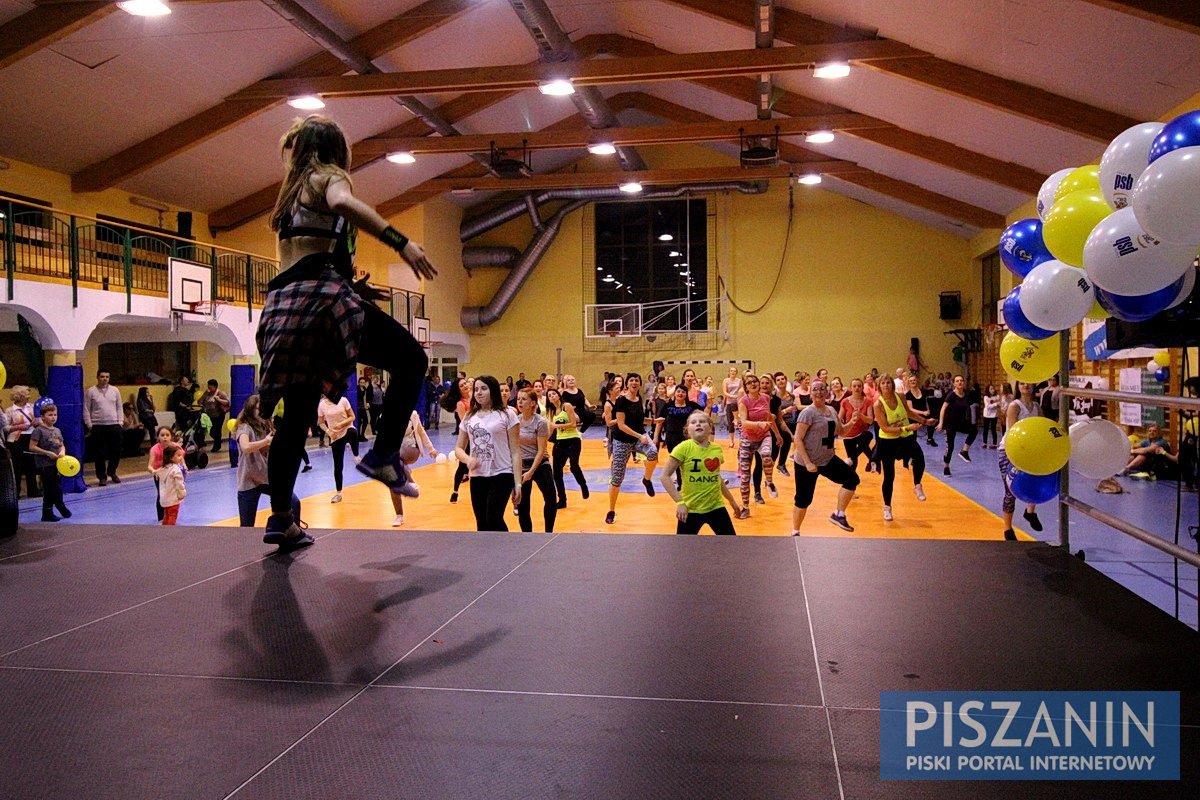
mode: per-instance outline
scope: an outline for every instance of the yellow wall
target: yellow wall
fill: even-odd
[[[568,215],[553,246],[500,321],[472,336],[471,373],[510,374],[555,371],[557,347],[563,347],[563,369],[576,374],[588,390],[604,369],[644,371],[653,359],[754,359],[757,369],[813,371],[823,366],[844,377],[876,367],[890,370],[905,363],[910,336],[920,337],[923,357],[932,369],[951,369],[949,327],[976,325],[980,281],[967,241],[826,191],[797,187],[794,227],[778,290],[760,314],[733,314],[729,342],[712,351],[613,353],[584,352],[582,345],[583,267],[583,210]],[[766,297],[777,272],[787,221],[787,190],[782,181],[773,181],[769,192],[761,196],[708,196],[718,211],[716,257],[736,302],[745,308],[756,308]],[[468,287],[469,304],[486,304],[505,275],[504,269],[475,270]],[[471,242],[525,247],[531,227],[524,219]],[[965,305],[963,322],[942,322],[938,317],[938,292],[961,290]]]

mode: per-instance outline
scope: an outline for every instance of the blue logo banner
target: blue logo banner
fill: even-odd
[[[881,692],[880,765],[883,780],[1178,780],[1180,763],[1180,697],[1179,692],[956,692]]]

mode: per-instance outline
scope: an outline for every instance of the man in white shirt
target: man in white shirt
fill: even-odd
[[[83,407],[83,419],[86,433],[89,437],[95,461],[96,475],[100,486],[106,486],[109,479],[116,483],[121,483],[117,473],[122,446],[122,429],[123,413],[120,392],[110,384],[110,373],[102,369],[97,372],[97,384],[86,390]]]

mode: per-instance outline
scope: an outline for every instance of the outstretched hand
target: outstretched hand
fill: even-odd
[[[362,278],[355,280],[352,284],[353,291],[365,300],[372,302],[382,301],[390,299],[390,294],[369,284],[370,273],[365,273]]]
[[[422,247],[414,242],[409,241],[404,247],[401,255],[419,278],[429,280],[437,275],[437,271],[429,261]]]

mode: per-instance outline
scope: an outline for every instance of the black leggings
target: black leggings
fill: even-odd
[[[966,434],[966,438],[964,444],[964,448],[969,448],[978,436],[978,428],[972,425],[966,424],[959,426],[950,426],[943,429],[946,436],[946,448],[943,459],[944,463],[948,465],[954,452],[956,434],[961,433]]]
[[[343,437],[331,443],[335,484],[336,491],[340,493],[343,487],[343,463],[346,446],[349,445],[354,456],[359,456],[359,443],[356,429],[349,427]]]
[[[550,465],[544,460],[535,471],[531,480],[523,483],[521,500],[518,506],[518,517],[522,532],[532,532],[533,526],[530,512],[532,487],[535,482],[543,498],[543,512],[545,532],[553,532],[557,511],[557,498],[554,480]],[[532,458],[524,463],[525,471],[532,463]]]
[[[423,348],[403,326],[372,303],[363,303],[365,314],[360,339],[358,362],[389,372],[392,378],[384,395],[383,412],[390,420],[409,420],[427,371],[428,359]],[[282,391],[286,412],[269,449],[268,468],[272,513],[290,513],[292,495],[311,420],[315,419],[321,392],[319,384],[292,384]],[[372,451],[385,458],[390,457],[400,448],[406,424],[386,425],[384,432],[377,431]]]
[[[554,445],[552,457],[553,461],[553,478],[559,503],[565,503],[565,497],[564,468],[569,460],[570,466],[570,471],[580,488],[586,490],[587,486],[586,479],[579,462],[582,444],[582,439],[578,437],[557,440]]]
[[[792,422],[782,425],[778,439],[777,452],[774,459],[776,464],[785,465],[793,442],[793,431],[796,423]]]
[[[858,460],[860,454],[869,454],[871,446],[871,436],[870,431],[865,431],[857,436],[843,439],[843,445],[847,453],[847,457],[851,459],[851,466],[857,473]]]
[[[882,485],[883,505],[891,506],[895,476],[895,460],[900,459],[910,461],[914,486],[921,484],[925,467],[924,455],[914,435],[896,439],[880,438],[877,445],[882,471],[883,480]]]
[[[997,445],[998,441],[997,432],[997,425],[998,421],[996,417],[989,418],[984,416],[983,423],[983,444],[986,445],[988,441],[989,432],[993,446]]]
[[[470,489],[471,501],[478,531],[494,531],[507,532],[508,528],[505,519],[505,514],[514,486],[514,476],[510,473],[502,473],[497,475],[488,477],[472,476],[470,480]]]
[[[452,491],[456,493],[458,492],[462,483],[467,479],[469,472],[466,463],[459,461],[454,477],[453,489]]]
[[[731,519],[726,508],[722,507],[706,513],[699,513],[689,512],[685,522],[677,521],[676,535],[692,535],[698,534],[700,530],[707,523],[716,535],[735,535],[735,530]]]

